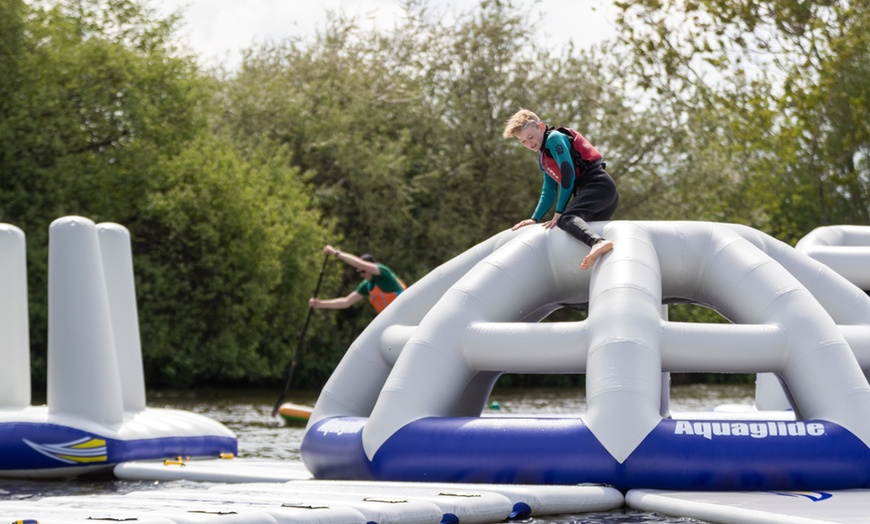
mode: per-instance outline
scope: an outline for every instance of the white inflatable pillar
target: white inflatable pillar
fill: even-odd
[[[123,395],[124,410],[128,412],[138,412],[146,409],[146,395],[136,299],[131,245],[129,231],[121,225],[112,223],[97,224],[97,229],[109,303],[109,307]]]
[[[48,338],[48,383],[47,396],[49,412],[55,415],[72,415],[105,425],[121,424],[123,420],[123,401],[103,267],[96,227],[91,220],[81,217],[64,217],[54,221],[49,227]]]
[[[662,419],[662,361],[660,340],[662,331],[662,273],[652,239],[642,227],[630,222],[610,223],[606,236],[619,246],[593,269],[588,320],[590,325],[586,387],[587,393],[587,425],[613,457],[622,462]]]
[[[30,349],[27,292],[26,254],[25,235],[19,228],[8,224],[0,224],[0,356],[4,364],[0,367],[0,408],[23,408],[31,405]]]

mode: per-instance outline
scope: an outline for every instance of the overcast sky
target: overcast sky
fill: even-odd
[[[180,9],[184,15],[184,25],[180,33],[189,45],[201,58],[203,65],[225,65],[232,68],[239,64],[241,50],[254,44],[279,41],[289,37],[310,39],[316,31],[324,29],[327,10],[338,11],[365,18],[371,25],[389,29],[401,18],[401,6],[399,0],[150,0],[163,14]],[[517,0],[522,12],[529,11],[535,17],[542,16],[539,27],[546,30],[542,35],[548,45],[559,49],[571,39],[578,46],[588,46],[614,35],[614,8],[609,0],[537,0]],[[430,0],[430,6],[444,11],[467,12],[479,4],[479,0]]]

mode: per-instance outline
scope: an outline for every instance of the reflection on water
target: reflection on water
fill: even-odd
[[[300,461],[299,449],[304,431],[304,425],[287,425],[279,418],[270,416],[280,391],[246,390],[202,390],[193,392],[156,392],[148,396],[148,407],[181,409],[198,413],[219,421],[235,432],[239,442],[239,457],[275,460],[285,460]],[[284,401],[302,405],[313,405],[317,396],[316,392],[292,392]]]
[[[148,407],[180,409],[199,413],[219,421],[236,433],[239,441],[239,457],[256,459],[300,461],[299,450],[304,430],[302,425],[286,425],[280,419],[271,417],[271,411],[280,391],[264,390],[198,390],[149,392]],[[11,500],[36,499],[52,495],[121,494],[145,489],[178,488],[204,489],[214,484],[186,481],[158,482],[142,481],[136,482],[116,480],[112,478],[95,478],[57,481],[0,480],[0,499]],[[565,416],[583,414],[586,408],[584,389],[558,388],[495,390],[488,404],[499,409],[489,409],[489,413],[551,415]],[[721,404],[752,404],[754,397],[754,387],[747,385],[693,385],[672,387],[670,409],[675,412],[694,411],[709,411]],[[697,523],[701,521],[671,517],[625,509],[616,511],[524,521],[535,524],[588,524],[649,523]],[[285,401],[305,405],[313,405],[317,392],[291,392]]]

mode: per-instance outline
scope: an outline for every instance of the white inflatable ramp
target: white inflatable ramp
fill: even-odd
[[[281,482],[312,478],[311,474],[301,462],[256,460],[236,458],[225,458],[221,459],[182,459],[155,461],[132,461],[119,464],[114,467],[113,472],[116,477],[123,480],[134,480],[161,481],[184,480],[207,482],[225,482],[232,483],[255,482]]]
[[[172,481],[183,480],[242,484],[213,487],[214,491],[233,493],[267,493],[279,496],[296,493],[357,493],[372,497],[401,495],[434,496],[441,502],[456,504],[460,501],[480,509],[481,502],[495,494],[511,503],[507,517],[514,519],[532,516],[556,515],[605,511],[622,507],[624,502],[623,494],[616,489],[597,485],[544,485],[445,483],[314,480],[301,462],[251,460],[235,458],[151,461],[136,461],[119,464],[114,468],[114,475],[120,479],[134,481]],[[463,510],[459,508],[448,508],[449,504],[441,504],[446,513]],[[451,499],[443,493],[464,493]],[[180,496],[190,496],[190,491],[186,490]],[[163,494],[163,489],[152,496]]]
[[[307,522],[296,520],[277,520],[265,511],[257,508],[235,508],[227,505],[207,507],[190,505],[184,508],[162,507],[155,504],[148,506],[113,503],[100,497],[83,496],[79,497],[51,497],[37,501],[0,501],[0,518],[10,519],[9,522],[41,524],[71,524],[98,521],[123,522],[127,521],[150,524],[203,524],[210,523],[233,524],[239,523],[264,524],[274,524],[278,522]],[[124,498],[119,495],[112,495],[116,498]],[[330,522],[342,522],[337,519]]]
[[[132,520],[146,524],[267,523],[328,524],[332,523],[423,524],[484,524],[552,515],[578,514],[622,508],[624,501],[622,494],[615,489],[601,486],[516,485],[484,484],[444,484],[408,482],[294,480],[289,482],[239,483],[174,487],[163,486],[124,494],[57,496],[33,500],[0,500],[0,522],[79,523],[96,520],[127,521]]]
[[[612,487],[588,485],[543,485],[497,484],[429,483],[350,481],[308,480],[289,482],[285,485],[293,489],[300,485],[332,487],[338,484],[345,488],[387,489],[403,491],[423,488],[448,493],[460,490],[476,492],[493,492],[505,497],[511,502],[513,508],[510,515],[510,519],[522,519],[531,516],[538,517],[542,516],[597,512],[610,510],[622,507],[624,503],[624,495]]]
[[[861,524],[870,522],[870,490],[738,492],[713,492],[667,491],[637,489],[628,491],[625,504],[635,509],[655,512],[667,515],[692,518],[713,523],[748,524]]]
[[[289,504],[274,500],[253,500],[238,502],[226,499],[209,498],[196,495],[206,490],[186,490],[188,498],[175,500],[170,497],[158,498],[140,498],[133,494],[121,495],[68,496],[50,497],[35,501],[0,501],[0,518],[9,517],[13,522],[66,523],[80,523],[98,520],[143,522],[147,524],[208,524],[261,523],[364,524],[368,522],[377,522],[348,506]],[[436,522],[437,507],[423,507],[427,519],[409,519],[409,522]]]
[[[442,507],[423,496],[409,497],[386,493],[368,496],[337,493],[273,493],[258,491],[251,486],[249,491],[190,489],[145,490],[121,495],[68,496],[48,497],[35,501],[0,501],[0,519],[7,518],[11,522],[49,522],[80,523],[98,520],[186,524],[282,523],[305,524],[351,524],[355,523],[400,524],[446,524],[498,522],[504,520],[510,509],[508,500],[501,500],[499,511],[494,513],[492,506],[493,493],[489,501],[476,507],[467,507],[457,515],[445,512]]]
[[[214,486],[210,491],[231,493],[238,489],[255,489],[259,492],[274,493],[278,496],[289,496],[307,493],[354,494],[365,497],[423,498],[436,504],[443,509],[445,521],[452,521],[451,514],[461,522],[495,522],[510,519],[605,511],[622,507],[624,503],[624,496],[617,489],[601,486],[514,485],[506,484],[465,484],[410,482],[354,481],[330,481],[304,480],[275,485]]]
[[[285,507],[321,507],[332,506],[353,508],[369,518],[371,522],[407,522],[415,517],[408,515],[409,511],[417,512],[422,521],[429,521],[432,514],[431,507],[437,507],[436,521],[442,523],[487,524],[504,521],[511,513],[512,505],[506,497],[493,492],[465,490],[438,490],[423,488],[411,488],[386,490],[349,486],[313,486],[303,482],[298,486],[288,486],[284,489],[274,489],[281,484],[255,485],[236,485],[228,489],[209,489],[191,494],[189,490],[179,491],[141,491],[129,495],[150,500],[164,500],[170,503],[190,500],[192,495],[196,502],[209,501],[216,503],[231,502],[235,504],[244,503],[254,500],[271,503],[280,502]]]

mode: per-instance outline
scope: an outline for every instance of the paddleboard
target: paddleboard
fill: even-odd
[[[313,407],[289,403],[284,403],[279,407],[278,414],[285,422],[292,424],[306,424],[309,420],[313,410]]]
[[[286,481],[312,478],[311,474],[301,462],[256,460],[235,458],[213,459],[189,459],[178,458],[162,461],[132,461],[116,465],[113,470],[115,476],[123,480],[149,480],[160,481],[183,480],[236,483],[247,482],[286,482]]]

